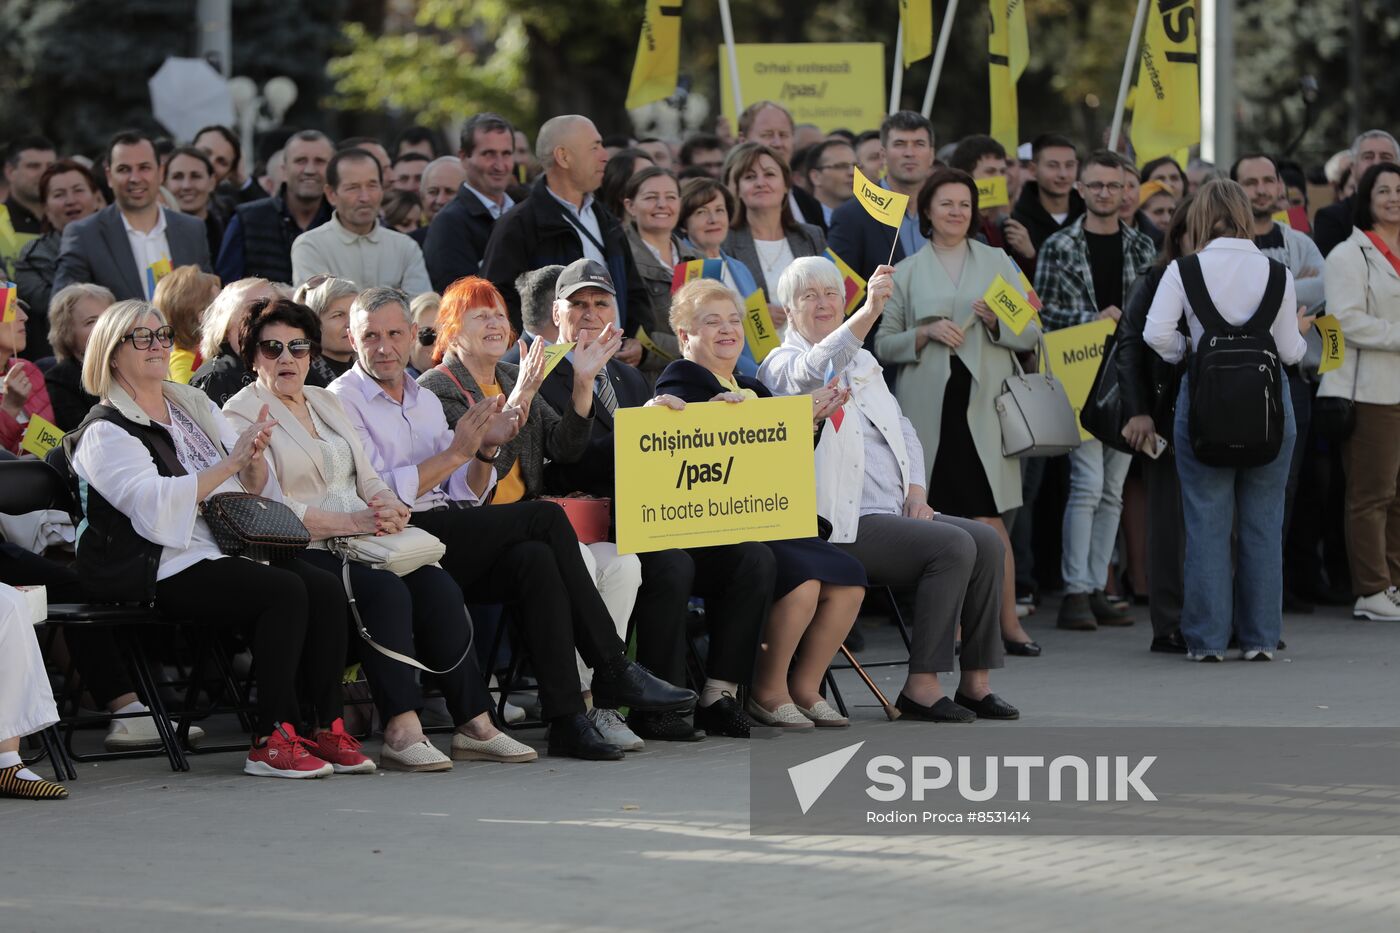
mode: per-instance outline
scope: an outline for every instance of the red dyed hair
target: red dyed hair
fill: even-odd
[[[505,302],[499,290],[489,281],[478,276],[470,276],[459,279],[451,284],[443,295],[436,321],[437,339],[434,345],[432,359],[437,363],[441,362],[447,349],[453,345],[459,333],[466,314],[473,309],[487,306],[506,310]],[[511,341],[516,338],[512,327]]]

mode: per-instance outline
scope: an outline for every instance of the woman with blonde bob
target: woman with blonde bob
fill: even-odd
[[[186,385],[204,360],[199,351],[201,319],[205,310],[221,291],[218,277],[200,270],[197,265],[180,266],[163,277],[157,285],[151,301],[164,314],[174,331],[175,343],[171,355],[171,364],[168,379]]]
[[[1194,451],[1190,424],[1191,372],[1182,378],[1175,414],[1174,441],[1185,523],[1185,594],[1181,626],[1189,660],[1222,661],[1234,627],[1244,660],[1271,660],[1279,640],[1282,618],[1282,548],[1285,489],[1297,429],[1288,391],[1279,393],[1285,418],[1282,448],[1270,463],[1253,467],[1212,466],[1201,463]],[[1270,334],[1282,364],[1298,363],[1307,349],[1301,334],[1311,323],[1311,318],[1299,317],[1292,274],[1281,268],[1285,283],[1275,305],[1263,306],[1274,262],[1261,254],[1254,242],[1251,204],[1243,188],[1234,181],[1214,179],[1201,186],[1187,213],[1187,236],[1198,253],[1174,261],[1163,275],[1148,313],[1143,339],[1167,362],[1176,363],[1198,347],[1205,331],[1183,282],[1182,263],[1198,263],[1209,302],[1228,324],[1240,327],[1259,313],[1271,317]],[[1183,314],[1188,319],[1189,340],[1177,331]],[[1286,386],[1281,368],[1276,374],[1277,385]],[[1237,553],[1232,571],[1232,529]]]
[[[775,600],[767,623],[746,710],[760,724],[788,729],[850,724],[819,695],[821,683],[829,664],[854,623],[864,595],[866,575],[859,561],[818,537],[766,542],[776,561]],[[672,300],[671,323],[684,358],[671,363],[658,379],[655,403],[682,410],[687,402],[722,401],[741,405],[746,399],[769,398],[774,394],[762,383],[734,371],[745,339],[737,294],[719,281],[698,279],[684,285]],[[813,431],[849,397],[846,391],[824,386],[813,392]]]
[[[82,367],[91,333],[103,313],[115,300],[113,293],[104,287],[87,283],[74,283],[54,294],[49,307],[49,340],[58,362],[45,373],[56,426],[65,431],[75,429],[98,399],[84,390],[82,383]]]

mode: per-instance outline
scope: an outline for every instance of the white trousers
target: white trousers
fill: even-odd
[[[615,544],[606,541],[587,545],[579,544],[583,559],[595,581],[598,591],[613,621],[619,637],[625,641],[628,623],[635,604],[637,592],[641,584],[641,570],[639,560],[635,554],[620,555]],[[586,691],[591,687],[592,672],[576,654],[581,687]]]
[[[0,583],[0,741],[29,735],[57,722],[59,718],[25,597],[13,588]]]

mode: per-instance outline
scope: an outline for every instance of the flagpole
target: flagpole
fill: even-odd
[[[940,32],[933,60],[932,67],[921,111],[926,119],[931,118],[933,104],[951,34],[952,23],[958,6],[958,0],[950,0]]]
[[[1149,0],[1139,0],[1121,78],[1108,147],[1112,151],[1116,151],[1121,134],[1126,103],[1133,68],[1137,61],[1140,37],[1144,26]]]
[[[743,113],[742,95],[740,87],[740,81],[729,0],[719,0],[723,35],[727,52],[728,65],[735,117],[735,125],[730,131],[737,133],[739,116]]]
[[[893,73],[891,79],[891,91],[888,112],[892,114],[898,110],[901,96],[904,73],[903,53],[904,39],[904,21],[901,15],[898,26],[897,35],[894,51]]]

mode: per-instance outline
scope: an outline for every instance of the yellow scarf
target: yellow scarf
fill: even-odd
[[[726,391],[738,394],[750,399],[756,399],[759,397],[755,390],[741,387],[738,385],[736,380],[730,379],[714,374],[716,379],[719,383]]]

